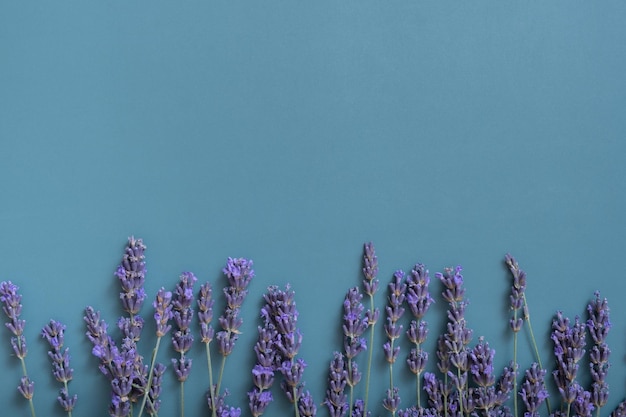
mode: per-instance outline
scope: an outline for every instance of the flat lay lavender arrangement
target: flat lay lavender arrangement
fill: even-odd
[[[218,290],[211,281],[200,284],[193,272],[183,272],[172,289],[161,288],[150,301],[144,287],[146,274],[144,241],[130,236],[121,261],[114,274],[121,287],[120,300],[124,313],[113,327],[108,325],[96,308],[88,305],[84,311],[85,334],[92,348],[94,370],[108,382],[109,416],[157,416],[162,401],[176,401],[181,417],[185,416],[185,383],[193,367],[188,352],[194,343],[204,344],[206,363],[193,363],[194,372],[201,367],[209,376],[205,395],[206,415],[221,417],[276,415],[351,417],[373,416],[372,398],[381,398],[388,415],[401,417],[424,416],[466,417],[473,416],[554,417],[626,416],[626,400],[613,409],[608,409],[609,387],[606,381],[610,352],[606,339],[611,326],[607,299],[595,292],[586,306],[587,316],[572,319],[555,310],[550,335],[554,357],[541,359],[526,298],[526,273],[510,254],[504,260],[511,276],[510,315],[506,317],[513,340],[513,352],[501,353],[512,359],[500,372],[494,364],[495,350],[484,337],[476,337],[464,315],[468,306],[461,267],[447,268],[431,277],[425,265],[417,264],[408,272],[397,270],[384,287],[378,274],[378,261],[373,243],[364,244],[362,283],[347,290],[341,310],[343,349],[328,353],[328,376],[324,398],[315,398],[305,386],[307,361],[299,352],[305,331],[299,327],[296,293],[290,285],[268,287],[262,296],[262,306],[258,314],[258,336],[253,346],[237,345],[243,319],[240,310],[249,297],[249,285],[254,279],[253,260],[229,257],[223,270],[227,284]],[[17,391],[25,398],[25,412],[35,417],[35,385],[27,371],[27,341],[24,335],[25,320],[21,319],[22,299],[18,286],[10,281],[0,282],[0,296],[12,347],[23,373],[16,376]],[[59,382],[58,404],[69,415],[94,415],[72,391],[73,373],[70,351],[64,340],[65,324],[51,319],[41,330],[42,339],[47,343],[52,375]],[[230,368],[249,380],[248,404],[231,404],[223,378],[233,349],[252,349],[256,359],[253,369]],[[446,304],[445,330],[439,335],[429,330],[429,309],[434,302]],[[381,396],[372,394],[373,364],[384,362],[389,386]],[[532,363],[518,364],[519,334],[526,333],[533,343]],[[162,391],[163,378],[175,378],[179,383],[177,393]],[[272,408],[275,397],[281,395],[292,405],[289,409]],[[397,373],[408,371],[414,376],[413,384],[399,383]],[[145,320],[154,320],[156,334],[146,337],[144,329]],[[163,344],[171,344],[176,356],[163,360]],[[213,311],[216,297],[224,297],[224,311]],[[375,332],[384,334],[384,344],[376,346]],[[559,395],[549,396],[547,384],[554,384]],[[435,352],[425,350],[427,340],[434,340]]]

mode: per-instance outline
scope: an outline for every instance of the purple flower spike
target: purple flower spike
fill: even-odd
[[[72,380],[73,370],[70,366],[70,362],[69,349],[63,349],[65,325],[57,321],[51,320],[42,330],[42,335],[47,341],[51,348],[48,354],[51,360],[53,369],[53,374],[56,380],[64,384],[59,396],[58,401],[65,411],[71,412],[77,400],[77,396],[70,397],[68,391],[68,382]]]
[[[119,280],[122,288],[120,296],[124,310],[132,315],[138,314],[146,297],[145,291],[143,287],[145,282],[145,260],[144,252],[146,247],[143,243],[142,239],[135,239],[132,235],[128,240],[122,260],[115,273]]]
[[[333,361],[331,361],[328,380],[328,387],[325,399],[323,403],[328,409],[331,417],[341,417],[345,416],[349,409],[349,405],[347,400],[347,396],[344,392],[347,384],[347,377],[348,373],[345,364],[343,355],[339,352],[335,352]]]
[[[186,353],[190,350],[194,339],[190,326],[194,311],[192,307],[194,295],[193,287],[197,280],[194,274],[190,272],[183,272],[180,276],[172,298],[173,319],[176,324],[177,329],[172,336],[172,343],[175,351],[181,355],[178,359],[172,359],[173,368],[177,377],[178,381],[183,382],[187,380],[190,372],[192,361],[186,357]]]
[[[600,292],[596,292],[594,300],[588,304],[587,309],[589,316],[587,323],[587,328],[594,343],[589,354],[589,365],[592,378],[591,401],[597,410],[606,405],[608,401],[609,391],[609,387],[606,378],[610,364],[609,362],[610,350],[605,340],[611,327],[609,316],[609,310],[607,299],[600,299]]]
[[[364,245],[364,261],[363,274],[365,278],[364,282],[365,292],[372,297],[377,290],[379,281],[376,279],[378,272],[378,261],[375,253],[375,249],[373,243],[369,242]]]
[[[406,299],[414,318],[418,320],[422,319],[431,305],[434,301],[429,292],[428,288],[430,281],[429,273],[423,264],[416,264],[407,278],[407,282]]]
[[[201,286],[198,298],[198,320],[200,324],[200,328],[201,342],[207,344],[213,340],[214,334],[214,329],[210,326],[213,316],[213,309],[214,301],[212,297],[212,288],[211,283],[207,282]]]
[[[299,398],[298,405],[299,415],[303,417],[312,417],[316,415],[317,409],[314,401],[312,396],[308,390]]]
[[[256,388],[255,387],[252,391],[248,392],[249,406],[251,413],[254,417],[258,417],[262,415],[265,411],[268,406],[273,400],[272,395],[270,391],[262,391]]]
[[[398,392],[398,388],[394,387],[393,389],[388,389],[386,393],[386,397],[383,401],[383,407],[389,411],[393,414],[398,410],[401,400]]]
[[[22,395],[25,399],[30,400],[33,398],[34,392],[34,382],[29,379],[28,377],[24,376],[20,379],[20,383],[18,386],[18,390]]]
[[[519,394],[525,404],[527,411],[524,416],[531,417],[540,417],[539,409],[543,403],[548,397],[548,392],[545,385],[545,380],[546,370],[540,368],[537,362],[532,364],[530,369],[526,370]]]
[[[172,297],[172,293],[167,291],[162,287],[157,293],[153,306],[155,310],[154,318],[156,323],[156,333],[157,337],[162,337],[168,333],[171,328],[169,322],[173,316],[171,301]]]

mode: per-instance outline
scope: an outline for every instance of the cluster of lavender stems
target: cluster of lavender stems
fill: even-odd
[[[509,322],[511,330],[513,331],[513,341],[514,345],[513,352],[513,363],[517,372],[518,366],[517,360],[518,340],[518,333],[526,322],[529,334],[535,355],[535,359],[539,367],[543,370],[543,367],[537,343],[534,334],[530,318],[529,308],[527,302],[525,293],[526,287],[526,273],[520,268],[518,263],[512,255],[506,253],[505,258],[505,262],[513,278],[513,282],[511,288],[510,302],[513,315]],[[517,396],[514,396],[514,414],[518,416],[518,405]],[[550,402],[546,397],[545,402],[547,408],[548,414],[551,414]],[[517,392],[517,378],[514,381],[514,391]]]
[[[390,283],[384,330],[387,338],[382,348],[389,367],[389,387],[381,404],[393,416],[500,417],[519,416],[517,395],[522,399],[525,417],[539,417],[541,407],[546,403],[550,417],[598,417],[608,401],[609,391],[607,380],[610,352],[606,340],[610,327],[608,301],[597,292],[587,306],[588,320],[576,317],[572,322],[559,310],[552,322],[551,337],[556,366],[552,374],[561,398],[560,409],[551,413],[545,383],[546,371],[541,364],[530,321],[525,293],[527,276],[513,257],[507,254],[504,260],[513,277],[510,299],[511,316],[509,324],[514,336],[513,360],[497,379],[494,368],[495,352],[481,336],[471,348],[472,330],[467,327],[465,312],[467,306],[461,266],[435,275],[443,287],[442,297],[448,304],[446,329],[437,342],[437,367],[443,378],[425,370],[429,355],[422,348],[428,333],[425,315],[433,301],[428,289],[430,278],[424,265],[416,264],[409,275],[397,269]],[[109,380],[111,392],[109,415],[119,417],[133,416],[133,405],[140,403],[139,414],[158,415],[162,379],[167,368],[156,361],[161,339],[176,325],[172,338],[173,348],[180,356],[172,361],[175,374],[181,385],[181,416],[184,416],[184,383],[190,374],[191,362],[187,355],[194,339],[191,328],[196,277],[189,271],[181,275],[173,293],[160,288],[153,304],[157,338],[148,367],[137,349],[144,323],[140,313],[145,297],[145,246],[141,240],[130,236],[121,262],[115,273],[121,285],[120,298],[125,315],[116,322],[123,338],[119,344],[109,335],[107,324],[91,306],[85,309],[86,334],[93,346],[92,352],[99,360],[99,369]],[[311,394],[304,390],[303,374],[307,364],[298,355],[303,336],[297,325],[298,313],[293,290],[287,285],[285,290],[271,285],[263,297],[265,304],[261,309],[262,325],[258,327],[258,338],[254,347],[256,363],[252,370],[253,388],[248,394],[250,412],[253,417],[262,416],[273,399],[271,389],[276,378],[280,377],[280,387],[293,405],[295,417],[315,416],[317,411]],[[332,417],[369,417],[367,406],[373,347],[373,329],[380,314],[373,300],[378,287],[378,262],[372,243],[365,246],[363,295],[357,286],[348,289],[343,304],[343,352],[335,352],[329,368],[329,383],[324,403]],[[224,403],[229,391],[221,388],[225,362],[239,336],[242,323],[240,311],[254,273],[251,260],[230,257],[223,271],[230,284],[224,288],[226,307],[219,319],[220,331],[215,332],[211,325],[214,301],[210,282],[201,286],[197,299],[198,322],[202,344],[206,347],[209,376],[208,404],[213,417],[240,417],[241,410]],[[9,281],[0,283],[0,297],[8,322],[13,350],[21,362],[23,374],[18,390],[30,403],[31,415],[35,417],[33,400],[34,384],[28,377],[25,360],[27,352],[19,288]],[[49,354],[55,379],[63,384],[57,400],[70,417],[78,397],[69,395],[68,386],[73,377],[68,348],[64,348],[64,324],[51,320],[40,332],[50,347]],[[406,336],[411,345],[406,361],[409,371],[416,377],[416,404],[400,410],[399,388],[394,382],[394,365],[399,355],[405,302],[412,315]],[[537,359],[526,371],[519,387],[517,381],[517,336],[526,323],[528,327]],[[360,352],[370,348],[364,399],[355,399],[355,388],[362,378],[356,359]],[[216,384],[213,380],[210,344],[215,337],[222,360]],[[591,381],[586,390],[577,380],[580,365],[587,352]],[[611,413],[611,417],[626,417],[625,400]],[[370,308],[366,311],[363,303],[364,293],[370,298]],[[427,408],[421,404],[421,391],[427,394]],[[506,406],[513,392],[514,413]],[[363,335],[370,329],[369,347]]]
[[[22,371],[22,376],[17,389],[29,403],[31,413],[32,417],[36,415],[33,401],[34,389],[34,382],[29,378],[25,361],[28,351],[24,332],[25,320],[20,318],[22,307],[21,301],[22,297],[19,293],[19,287],[10,281],[3,281],[0,285],[0,301],[3,305],[3,310],[9,320],[5,324],[12,334],[10,341],[15,354],[20,360]]]
[[[70,396],[68,386],[69,381],[73,379],[73,370],[70,366],[70,361],[69,348],[63,349],[64,343],[64,333],[66,326],[59,322],[54,320],[50,320],[49,324],[42,329],[42,335],[46,340],[51,348],[48,352],[52,365],[52,372],[56,380],[62,383],[64,387],[59,391],[58,401],[62,408],[68,413],[68,417],[72,417],[72,412],[77,401],[77,395]]]
[[[194,312],[192,305],[194,298],[194,291],[193,287],[197,280],[194,274],[190,272],[184,272],[180,276],[171,300],[174,321],[176,328],[172,335],[172,342],[175,352],[179,353],[179,358],[172,359],[172,365],[176,375],[177,379],[180,383],[181,409],[181,417],[184,417],[184,384],[190,374],[192,363],[192,359],[187,357],[187,353],[191,348],[194,339],[190,327]]]
[[[124,417],[130,415],[134,404],[145,399],[145,392],[151,390],[149,383],[149,367],[143,363],[143,356],[139,354],[138,345],[144,323],[143,318],[139,314],[146,296],[144,288],[146,270],[144,252],[146,248],[141,239],[136,239],[131,236],[125,249],[121,264],[117,268],[115,275],[119,280],[121,287],[120,297],[123,310],[128,314],[119,318],[117,324],[122,334],[122,340],[119,346],[109,334],[106,323],[100,318],[100,314],[90,306],[86,308],[84,317],[87,327],[86,335],[93,345],[92,354],[100,360],[99,370],[110,380],[111,392],[111,401],[109,407],[109,414],[114,417]],[[159,404],[155,400],[150,403],[151,411],[156,412]]]
[[[210,329],[210,322],[212,318],[212,291],[210,285],[204,285],[201,289],[199,304],[202,341],[206,345],[210,384],[207,396],[207,401],[213,417],[219,416],[236,417],[241,413],[241,409],[227,406],[224,399],[228,394],[227,389],[221,394],[221,383],[225,367],[226,359],[232,352],[240,333],[240,328],[243,323],[240,313],[244,301],[248,293],[247,287],[254,276],[253,261],[243,258],[228,258],[227,265],[222,269],[229,283],[223,290],[226,300],[226,306],[223,313],[218,319],[220,325],[222,329],[214,334],[214,330]],[[209,349],[209,345],[214,335],[217,340],[218,350],[222,357],[218,378],[214,385],[213,381],[213,369]]]
[[[306,362],[302,359],[297,357],[302,341],[302,333],[297,326],[298,314],[295,299],[295,293],[288,284],[284,291],[276,286],[270,286],[264,296],[265,304],[261,309],[261,314],[265,335],[273,337],[272,345],[273,357],[273,373],[279,372],[282,376],[280,386],[289,401],[293,404],[295,417],[311,417],[316,415],[317,409],[310,392],[304,390],[305,383],[303,379],[303,373],[306,367]],[[258,410],[264,405],[258,403],[254,388],[251,395],[250,410]],[[271,375],[267,372],[263,375],[269,379]],[[258,388],[256,381],[254,386]],[[268,380],[267,386],[271,385]]]

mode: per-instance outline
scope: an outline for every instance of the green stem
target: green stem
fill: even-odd
[[[23,357],[20,357],[21,364],[24,377],[28,378],[28,375],[25,361]],[[31,398],[28,399],[32,417],[36,417],[33,399]],[[21,342],[19,337],[18,336],[17,341],[21,352]]]
[[[353,399],[354,387],[352,383],[352,381],[350,381],[350,385],[349,404],[348,413],[351,414],[353,405]],[[352,359],[351,357],[348,361],[348,373],[349,379],[352,374]]]
[[[160,346],[161,336],[158,336],[156,341],[155,348],[153,349],[147,383],[141,405],[139,413],[139,417],[141,417],[145,408],[146,402],[147,401],[152,381],[154,371],[154,367],[159,347]]]
[[[218,380],[216,388],[216,392],[215,395],[218,396],[219,396],[220,388],[223,375],[224,367],[225,369],[225,364],[227,356],[223,356],[222,358]]]
[[[213,379],[212,364],[210,350],[210,342],[205,343],[207,360],[208,365],[209,381],[210,386],[209,389],[209,393],[211,401],[212,413],[212,417],[216,417],[215,402],[215,394],[213,388]]]
[[[464,413],[463,401],[464,395],[463,388],[465,388],[460,385],[461,377],[461,372],[460,368],[457,368],[457,380],[460,382],[457,384],[457,388],[459,395],[459,410],[461,415],[465,414]]]
[[[181,381],[180,384],[180,390],[181,408],[181,417],[184,417],[184,403],[185,405],[184,396],[184,381]]]
[[[64,380],[64,385],[65,391],[69,398],[69,395],[68,384],[66,380]],[[68,417],[72,417],[72,411],[70,410],[68,410]]]
[[[518,417],[518,411],[517,388],[517,376],[516,374],[513,383],[514,413],[513,416]],[[518,332],[514,330],[513,351],[513,366],[517,367],[517,346]],[[517,320],[517,309],[515,309],[514,312],[513,322],[515,323]]]
[[[364,403],[364,415],[367,415],[368,407],[368,402],[370,382],[371,372],[371,367],[373,356],[374,332],[374,328],[376,323],[375,321],[370,324],[370,337],[368,359],[366,378],[365,396]],[[373,294],[370,294],[370,310],[373,317],[374,314],[374,299]],[[351,413],[351,410],[348,412]]]
[[[529,310],[525,294],[522,295],[524,304],[523,309],[524,315],[524,319],[528,324],[529,333],[534,350],[537,361],[541,369],[544,369],[542,364],[541,359],[539,352],[538,347],[534,334],[530,318]],[[551,413],[551,409],[550,405],[549,398],[545,399],[548,415],[552,414]]]
[[[294,405],[295,415],[296,417],[300,417],[298,407],[298,398],[296,397],[297,393],[297,387],[294,386],[292,389],[292,393],[294,400]]]

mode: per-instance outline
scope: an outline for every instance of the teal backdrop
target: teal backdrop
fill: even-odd
[[[620,1],[474,2],[396,1],[249,2],[245,1],[65,1],[52,2],[3,1],[0,6],[0,279],[20,285],[29,351],[26,362],[35,386],[34,403],[39,416],[66,416],[55,402],[60,385],[53,379],[40,330],[51,318],[64,322],[74,375],[69,391],[79,397],[73,416],[108,416],[109,388],[85,336],[84,307],[93,306],[106,319],[115,337],[115,320],[122,313],[114,274],[129,236],[141,237],[146,245],[148,299],[142,313],[151,324],[151,302],[160,286],[172,290],[181,272],[190,271],[216,287],[216,318],[223,306],[221,269],[229,256],[252,258],[256,273],[243,309],[242,335],[226,363],[223,385],[231,390],[228,402],[249,416],[247,401],[262,296],[268,286],[290,284],[295,291],[303,342],[299,355],[309,364],[303,377],[318,406],[318,416],[329,415],[323,405],[329,362],[342,345],[342,302],[348,288],[361,285],[362,244],[373,240],[379,259],[381,288],[376,305],[384,309],[387,285],[396,269],[410,270],[417,261],[429,267],[434,305],[426,317],[431,325],[429,370],[435,370],[434,342],[444,322],[446,306],[434,275],[446,267],[462,265],[468,301],[467,320],[474,333],[472,345],[483,335],[496,350],[497,373],[512,358],[513,338],[508,330],[510,277],[503,262],[506,252],[514,255],[528,274],[527,298],[540,351],[549,371],[555,369],[549,332],[556,311],[586,319],[585,308],[596,290],[608,298],[613,326],[607,342],[612,350],[609,378],[611,393],[605,416],[626,396],[625,215],[626,3]],[[9,330],[0,328],[0,400],[3,416],[29,416],[28,405],[15,390],[22,370],[11,349]],[[209,384],[204,350],[197,342],[192,349],[193,367],[185,392],[185,415],[208,416],[204,394]],[[388,385],[388,371],[381,348],[385,338],[381,324],[377,326],[370,394],[373,416],[388,415],[380,405]],[[161,417],[181,415],[178,385],[170,368],[165,377]],[[404,344],[395,375],[404,408],[415,402],[413,383],[403,362],[408,349]],[[292,414],[277,386],[267,416]],[[524,370],[533,359],[527,332],[520,333],[520,364]],[[156,338],[149,323],[139,346],[148,357]],[[158,359],[169,364],[172,343],[166,337]],[[590,380],[584,364],[580,381]],[[555,403],[558,395],[548,377]]]

